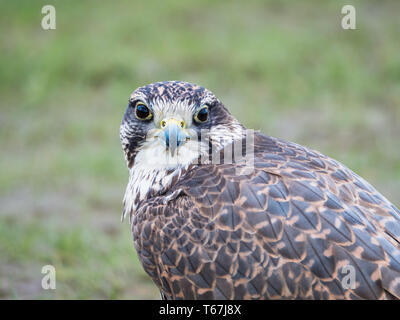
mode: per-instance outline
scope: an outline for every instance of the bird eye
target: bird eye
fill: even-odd
[[[194,119],[196,122],[203,123],[207,121],[208,119],[209,111],[207,106],[204,106],[196,113]]]
[[[152,118],[152,114],[148,107],[144,104],[140,102],[136,105],[135,112],[135,114],[138,119],[143,120],[149,120]]]

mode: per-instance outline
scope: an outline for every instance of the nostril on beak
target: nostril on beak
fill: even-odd
[[[160,126],[164,133],[164,137],[163,141],[164,141],[166,147],[172,156],[174,154],[178,147],[188,140],[188,137],[184,130],[185,126],[185,121],[178,121],[172,118],[171,119],[161,120],[160,122]]]

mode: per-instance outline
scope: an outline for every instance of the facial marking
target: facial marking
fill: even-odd
[[[131,104],[143,103],[149,108],[152,114],[152,121],[144,122],[138,122],[129,117],[129,107],[121,126],[121,140],[127,149],[130,143],[133,150],[127,156],[128,165],[131,166],[138,161],[146,161],[149,165],[153,164],[165,168],[169,168],[179,165],[185,165],[194,159],[199,157],[201,152],[207,148],[201,144],[199,137],[199,128],[195,127],[193,122],[193,118],[195,114],[201,106],[214,103],[218,100],[210,91],[202,87],[182,82],[174,81],[155,83],[139,88],[132,93],[130,100]],[[162,123],[171,119],[175,119],[176,121],[184,124],[184,129],[170,124],[168,133],[162,127]],[[126,137],[129,132],[133,136],[127,141]],[[150,157],[156,157],[151,160]]]
[[[130,173],[130,177],[124,200],[124,215],[134,212],[136,207],[140,201],[166,190],[191,164],[197,164],[198,159],[208,159],[207,155],[210,150],[210,142],[213,150],[222,148],[224,144],[240,137],[243,127],[230,114],[212,92],[200,86],[184,82],[173,81],[155,83],[141,87],[135,90],[130,97],[130,103],[125,113],[121,126],[120,133],[121,141]],[[136,118],[133,107],[141,102],[148,107],[152,115],[151,120]],[[207,116],[197,114],[203,108],[207,108]]]

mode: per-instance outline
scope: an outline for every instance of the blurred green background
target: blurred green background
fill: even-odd
[[[394,1],[168,1],[1,1],[0,118],[0,299],[52,298],[159,299],[158,292],[139,264],[133,246],[128,222],[120,223],[123,196],[128,177],[119,140],[119,125],[130,94],[138,86],[161,80],[184,80],[200,84],[212,90],[246,126],[311,147],[337,159],[371,182],[396,205],[400,205],[400,1]],[[342,30],[341,25],[341,6],[352,3],[357,9],[357,30]],[[41,267],[47,264],[55,265],[57,273],[57,290],[41,290]],[[51,3],[56,7],[57,30],[44,31],[41,27],[41,7]]]

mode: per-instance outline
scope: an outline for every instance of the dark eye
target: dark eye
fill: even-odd
[[[204,106],[195,114],[194,119],[196,122],[203,123],[207,121],[208,120],[209,112],[208,107],[206,106]]]
[[[135,114],[138,119],[143,120],[148,120],[152,118],[152,114],[148,107],[144,104],[140,102],[136,105],[135,110]]]

